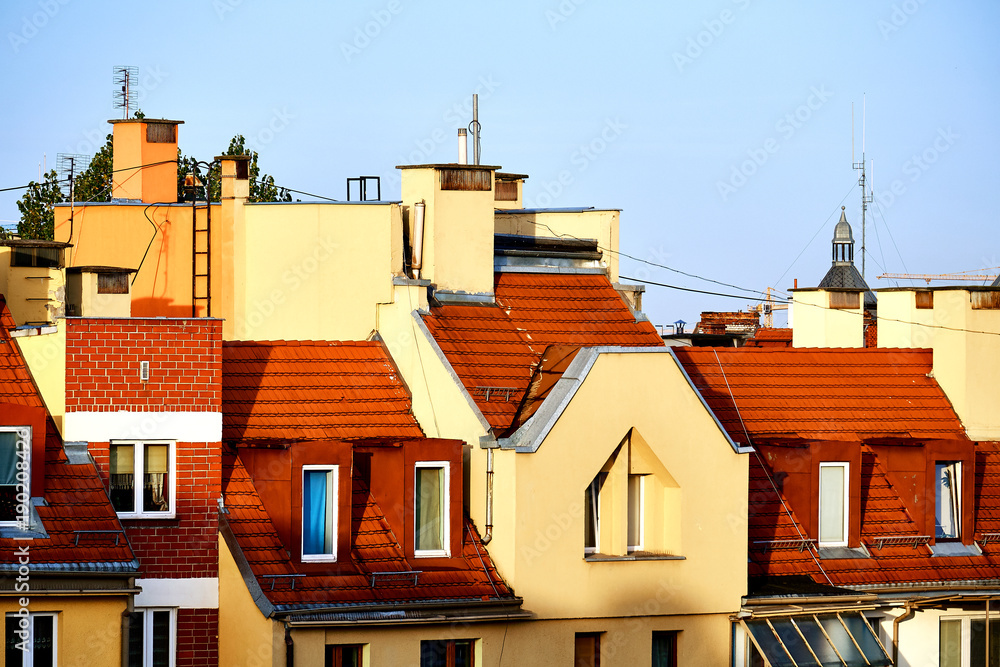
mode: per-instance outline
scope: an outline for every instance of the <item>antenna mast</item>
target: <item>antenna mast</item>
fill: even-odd
[[[123,119],[129,119],[131,108],[135,107],[136,99],[136,85],[138,78],[138,68],[134,66],[116,66],[114,69],[114,79],[115,89],[113,97],[114,103],[114,108],[123,110]]]
[[[872,195],[868,192],[866,172],[865,143],[866,115],[866,95],[863,99],[862,147],[862,161],[859,163],[853,162],[853,104],[852,107],[852,167],[856,170],[860,170],[859,185],[861,189],[862,195],[861,201],[862,205],[862,234],[861,257],[861,273],[863,278],[865,277],[866,253],[866,214],[868,206],[872,201]]]

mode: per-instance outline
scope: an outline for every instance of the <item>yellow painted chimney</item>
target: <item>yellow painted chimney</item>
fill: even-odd
[[[401,192],[403,205],[407,215],[412,264],[415,268],[419,257],[419,277],[432,281],[439,296],[449,293],[493,295],[494,215],[495,200],[494,185],[496,166],[461,164],[398,165],[402,172]],[[422,234],[417,223],[419,202],[423,204]]]
[[[223,319],[223,338],[228,340],[237,338],[237,304],[244,304],[246,297],[246,240],[245,207],[250,191],[249,172],[250,156],[237,156],[225,155],[214,158],[220,163],[221,183],[221,212],[219,224],[213,221],[213,233],[217,235],[217,240],[213,242],[213,265],[222,268],[213,275],[213,302],[221,306],[215,314]]]
[[[116,199],[154,203],[173,203],[177,201],[177,126],[184,121],[153,119],[120,119],[107,121],[113,125],[113,181],[111,197]]]

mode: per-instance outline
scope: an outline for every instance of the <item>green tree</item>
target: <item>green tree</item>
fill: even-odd
[[[64,200],[57,173],[54,169],[46,173],[41,183],[31,181],[26,191],[17,204],[21,214],[21,219],[18,224],[18,233],[22,238],[31,239],[52,240],[54,236],[54,205]]]
[[[245,145],[245,138],[239,134],[232,139],[228,148],[222,155],[245,155],[250,156],[248,173],[250,182],[248,202],[264,202],[291,201],[291,195],[287,189],[276,186],[274,178],[268,174],[261,175],[258,163],[258,155],[256,151],[248,150]],[[212,201],[219,201],[221,196],[221,173],[219,163],[214,163],[208,174],[210,185],[210,193]]]

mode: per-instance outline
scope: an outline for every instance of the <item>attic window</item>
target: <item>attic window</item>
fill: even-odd
[[[97,290],[99,294],[128,294],[128,274],[124,273],[98,273]]]
[[[829,295],[830,308],[835,309],[860,309],[860,292],[830,292]]]
[[[927,291],[919,291],[915,293],[915,307],[918,309],[933,309],[934,305],[934,293]]]
[[[338,466],[321,466],[305,465],[302,472],[302,561],[335,561],[337,556],[337,541],[336,537],[337,519],[337,502]]]
[[[449,496],[448,491],[449,471],[447,462],[417,462],[415,470],[415,498],[414,507],[415,533],[415,556],[422,557],[449,556],[448,514]]]
[[[28,508],[28,500],[30,496],[30,427],[3,427],[0,431],[0,524],[23,524],[27,522]]]
[[[154,124],[147,124],[146,129],[146,139],[147,143],[172,143],[176,142],[176,126],[172,124],[163,124],[158,123]]]
[[[938,461],[935,465],[936,476],[935,489],[935,521],[936,525],[935,532],[936,539],[959,539],[961,535],[961,462],[956,461],[944,462]]]

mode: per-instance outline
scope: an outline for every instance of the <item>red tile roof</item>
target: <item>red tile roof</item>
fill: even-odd
[[[252,480],[238,456],[226,455],[223,464],[223,491],[227,510],[226,521],[247,563],[269,601],[276,606],[375,604],[416,602],[433,600],[482,601],[513,600],[514,596],[497,572],[475,528],[469,519],[465,519],[464,549],[458,565],[420,572],[416,585],[409,579],[390,580],[386,577],[373,587],[371,572],[411,572],[422,568],[408,561],[382,510],[361,478],[354,476],[351,520],[352,544],[349,562],[353,567],[340,574],[302,572],[290,558],[263,506]],[[288,575],[307,574],[303,577],[288,577]]]
[[[267,342],[225,342],[223,346],[223,437],[225,441],[260,442],[317,439],[350,439],[388,437],[421,437],[423,433],[410,411],[410,396],[385,348],[380,342],[271,341]]]
[[[880,437],[965,438],[962,426],[942,388],[928,375],[932,369],[931,350],[909,349],[702,348],[674,348],[675,354],[708,404],[735,441],[746,442],[745,428],[752,441],[789,438],[836,440],[861,440]]]
[[[449,305],[433,307],[424,321],[462,382],[491,426],[501,429],[508,427],[529,384],[534,370],[547,346],[663,346],[662,340],[651,323],[637,319],[605,276],[598,274],[513,273],[502,272],[495,275],[495,305]]]
[[[30,550],[31,567],[44,565],[55,571],[98,570],[134,571],[134,557],[94,464],[69,464],[63,451],[61,439],[53,421],[46,410],[45,427],[45,504],[36,508],[47,537],[28,540],[0,539],[0,550],[8,555],[26,545]],[[6,325],[0,327],[0,403],[4,403],[44,409],[44,404],[18,347],[10,335]],[[11,321],[8,309],[0,296],[0,324]]]
[[[745,346],[750,347],[791,347],[792,343],[792,329],[788,328],[760,328],[755,333],[753,338],[749,339],[745,342]]]

